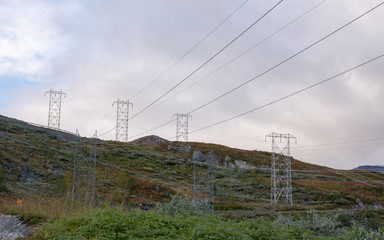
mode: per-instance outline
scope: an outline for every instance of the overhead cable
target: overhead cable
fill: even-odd
[[[129,119],[129,120],[135,117],[143,112],[161,99],[180,85],[187,80],[217,56],[226,49],[243,35],[268,14],[281,3],[284,1],[282,0],[281,0],[277,3],[270,9],[254,22],[237,36],[222,48],[191,73],[181,81],[168,90],[154,101],[138,112],[130,118]]]
[[[188,112],[188,114],[190,114],[197,111],[202,108],[214,102],[235,91],[242,87],[259,78],[269,72],[273,70],[299,55],[309,49],[328,38],[341,30],[345,28],[366,15],[378,8],[384,4],[384,2],[382,2],[374,7],[355,18],[342,26],[333,31],[325,36],[306,47],[298,52],[294,54],[277,64],[245,82],[234,88],[219,96],[200,106]]]
[[[277,99],[273,101],[250,110],[232,117],[226,119],[196,130],[190,132],[188,133],[192,133],[200,131],[229,121],[245,115],[256,111],[274,104],[284,100],[291,97],[308,90],[317,86],[323,84],[340,76],[358,68],[370,63],[383,57],[384,55],[384,54],[382,54],[378,56],[346,70],[326,79],[299,90],[285,96]]]
[[[130,98],[129,99],[131,100],[144,91],[153,84],[164,75],[169,71],[177,64],[183,59],[191,52],[203,42],[221,26],[229,19],[244,5],[249,1],[247,0],[246,0],[239,6],[227,17],[222,21],[206,35],[190,49],[175,62],[171,65],[164,71],[160,74],[153,80],[143,88],[135,94]]]

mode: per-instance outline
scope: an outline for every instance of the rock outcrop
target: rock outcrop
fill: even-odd
[[[0,214],[0,239],[5,240],[14,240],[20,237],[26,237],[29,233],[33,227],[25,224],[20,221],[17,217],[10,215],[6,215]]]

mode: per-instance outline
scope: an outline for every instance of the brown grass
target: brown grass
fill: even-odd
[[[49,198],[29,198],[9,199],[1,201],[0,210],[5,213],[9,213],[18,215],[22,219],[27,222],[34,218],[37,218],[45,220],[48,219],[57,219],[63,216],[71,216],[79,214],[85,214],[89,212],[93,207],[88,203],[73,202],[68,198],[64,198],[60,199],[51,197]]]

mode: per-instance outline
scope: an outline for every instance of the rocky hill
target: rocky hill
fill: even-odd
[[[196,167],[199,172],[208,171],[206,162],[212,150],[214,161],[215,210],[241,210],[262,214],[275,210],[293,210],[349,208],[357,206],[355,199],[359,198],[365,205],[379,205],[384,203],[384,176],[373,171],[359,170],[343,171],[306,163],[292,158],[293,200],[294,206],[280,206],[275,208],[270,205],[270,153],[266,152],[235,149],[220,145],[194,142],[171,142],[156,136],[149,136],[127,143],[97,140],[96,157],[97,161],[95,177],[96,181],[95,190],[96,202],[101,204],[106,201],[150,208],[161,202],[169,200],[171,194],[179,193],[186,196],[191,196],[193,181],[193,156],[198,159]],[[2,116],[0,120],[0,198],[15,197],[50,196],[67,196],[71,195],[72,177],[76,136],[68,132],[58,132]],[[94,145],[90,144],[83,147],[83,154],[93,157]],[[93,144],[92,139],[81,139],[83,144],[86,140]]]

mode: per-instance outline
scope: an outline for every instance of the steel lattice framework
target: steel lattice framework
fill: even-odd
[[[188,114],[184,114],[178,113],[176,114],[174,114],[173,117],[176,117],[177,122],[176,125],[176,141],[180,141],[178,140],[183,137],[184,141],[188,141],[188,122],[190,117],[192,120],[192,116]]]
[[[76,130],[78,138],[75,143],[74,158],[72,180],[72,201],[77,201],[88,202],[93,205],[95,197],[96,170],[97,154],[97,147],[98,143],[97,138],[97,131],[91,139],[81,138],[77,130]]]
[[[45,92],[44,97],[48,92],[49,94],[49,106],[48,123],[48,127],[50,128],[59,130],[60,128],[61,105],[63,95],[65,97],[66,97],[66,93],[65,93],[60,90],[61,91],[56,91],[52,89],[49,89],[51,90]]]
[[[265,139],[270,138],[272,139],[272,146],[271,169],[271,204],[276,205],[279,201],[280,198],[284,198],[284,203],[292,205],[292,187],[291,170],[291,166],[290,145],[291,139],[295,139],[296,144],[297,142],[297,138],[290,134],[270,133],[272,134],[267,135]],[[279,140],[278,142],[275,140]]]
[[[204,162],[199,161],[199,157],[197,157],[194,150],[193,159],[193,178],[192,201],[200,201],[205,209],[201,209],[207,211],[214,212],[214,160],[213,151],[210,152],[208,158],[203,157]]]
[[[116,140],[119,141],[123,141],[127,142],[128,140],[128,128],[129,112],[129,108],[134,106],[133,105],[133,104],[128,101],[130,100],[124,101],[117,99],[117,101],[113,102],[112,107],[116,104],[117,108],[116,132]]]

